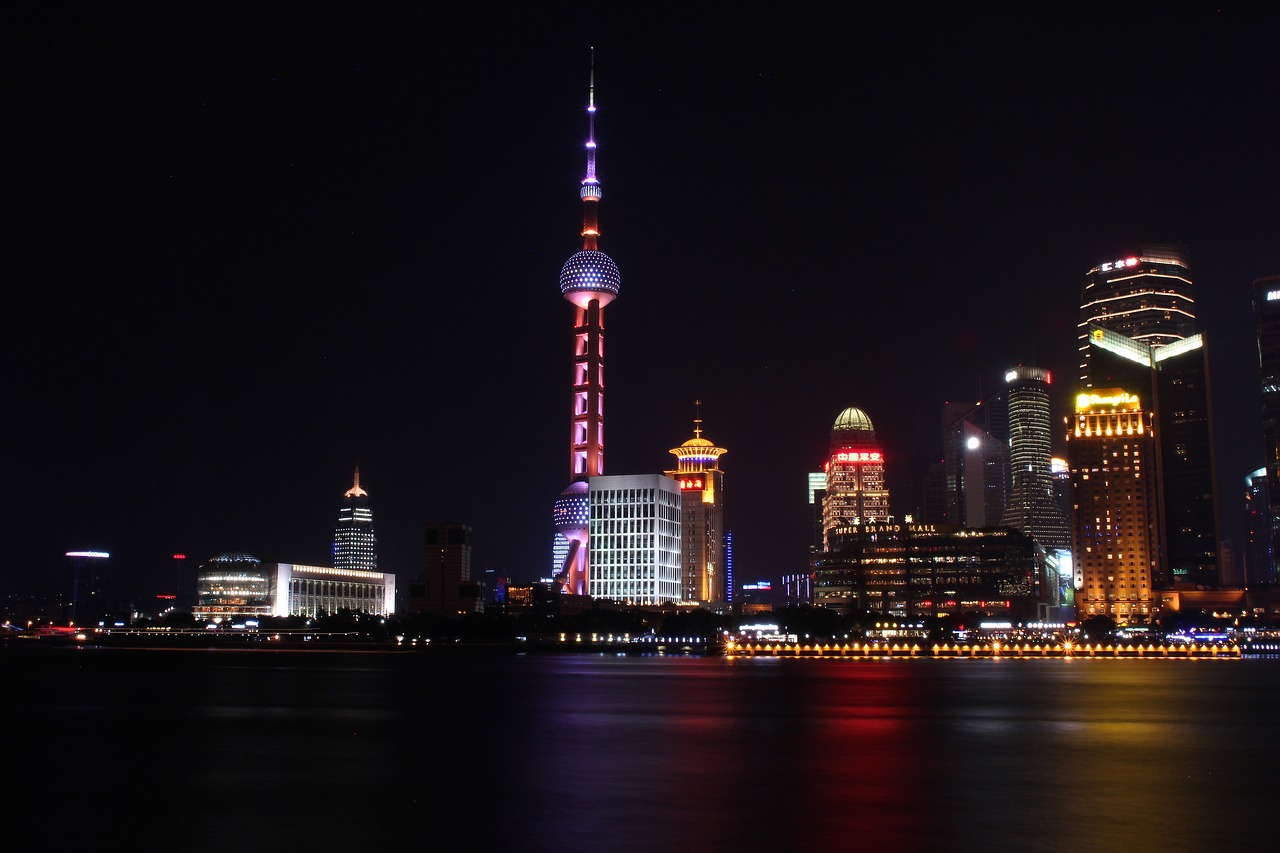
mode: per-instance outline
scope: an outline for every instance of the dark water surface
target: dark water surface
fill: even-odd
[[[1280,849],[1280,660],[969,660],[859,661],[478,654],[90,650],[0,651],[6,747],[6,817],[0,837],[13,850],[38,837],[40,849],[228,851],[343,850],[654,851],[1208,851]]]

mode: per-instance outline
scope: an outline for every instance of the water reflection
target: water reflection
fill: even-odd
[[[1021,850],[1215,850],[1271,846],[1277,826],[1268,783],[1278,750],[1271,734],[1280,697],[1280,661],[980,660],[862,661],[544,656],[161,654],[107,651],[41,662],[6,658],[7,731],[24,733],[10,750],[27,783],[9,798],[27,815],[68,777],[101,780],[74,802],[79,821],[59,828],[65,840],[103,841],[103,836],[183,839],[183,850],[402,849],[428,845],[450,850],[570,851]]]

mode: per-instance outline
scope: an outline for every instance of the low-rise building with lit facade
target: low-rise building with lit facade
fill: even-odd
[[[794,573],[787,573],[782,575],[782,607],[796,607],[813,606],[813,591],[814,573],[809,571]]]
[[[392,615],[395,611],[395,574],[283,563],[264,563],[252,555],[233,552],[214,557],[202,567],[197,576],[197,602],[192,612],[196,620],[214,624],[235,624],[267,617],[303,616],[312,618],[344,610],[378,616]]]
[[[194,619],[210,623],[236,623],[273,615],[272,575],[257,557],[241,552],[230,552],[213,557],[202,566],[197,575],[196,584],[196,602],[193,608]]]
[[[370,571],[281,563],[268,563],[263,566],[270,578],[271,616],[303,616],[311,618],[348,611],[376,616],[386,616],[395,614],[396,575]]]
[[[965,528],[960,526],[886,521],[837,527],[828,532],[828,549],[812,557],[812,604],[845,613],[869,613],[912,618],[934,615],[959,616],[967,613],[1035,620],[1056,597],[1057,584],[1043,548],[1030,536],[1008,528]]]

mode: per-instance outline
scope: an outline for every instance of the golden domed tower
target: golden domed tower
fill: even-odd
[[[832,427],[829,457],[824,465],[827,487],[823,509],[824,551],[829,545],[830,533],[834,528],[889,520],[889,493],[885,483],[884,458],[870,418],[860,408],[848,407],[840,413]]]
[[[663,473],[678,482],[681,492],[681,538],[682,600],[689,602],[720,603],[728,602],[731,580],[728,576],[723,520],[724,473],[718,468],[718,458],[728,451],[701,437],[701,417],[694,417],[694,437],[668,452],[677,457],[677,468]]]

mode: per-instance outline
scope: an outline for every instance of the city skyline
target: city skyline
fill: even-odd
[[[34,573],[60,571],[66,550],[102,548],[137,574],[160,577],[172,552],[200,563],[222,552],[247,552],[265,561],[325,565],[336,500],[358,464],[378,525],[379,568],[408,580],[422,567],[424,525],[453,522],[473,527],[475,565],[525,582],[547,574],[551,499],[563,484],[564,415],[572,353],[565,302],[551,290],[578,232],[586,76],[594,46],[606,246],[626,275],[628,294],[608,316],[608,475],[660,474],[696,411],[725,448],[725,528],[734,532],[736,581],[773,580],[805,566],[812,522],[801,477],[820,467],[836,415],[857,406],[875,423],[895,516],[916,511],[928,463],[940,458],[942,404],[988,397],[1007,369],[1021,364],[1073,375],[1080,282],[1097,263],[1159,241],[1185,245],[1209,351],[1224,535],[1239,542],[1245,476],[1263,464],[1251,282],[1280,271],[1276,75],[1263,65],[1277,13],[1194,4],[1174,11],[1072,9],[1051,34],[1020,13],[943,10],[923,24],[896,12],[861,13],[847,34],[726,21],[709,11],[686,14],[680,33],[630,20],[578,22],[579,11],[522,12],[494,26],[465,18],[447,35],[430,13],[405,10],[296,22],[283,12],[184,11],[162,19],[87,8],[61,18],[29,9],[17,112],[21,119],[17,282],[31,301],[6,347],[17,369],[18,471],[9,519],[26,534],[2,582],[26,587]],[[1070,383],[1055,383],[1054,424],[1067,417]],[[683,372],[682,347],[698,352],[698,371]]]

